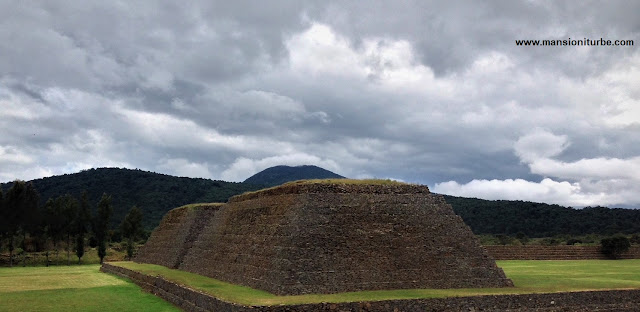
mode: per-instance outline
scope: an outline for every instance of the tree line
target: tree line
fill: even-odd
[[[141,209],[144,215],[143,224],[145,231],[149,232],[157,226],[165,214],[171,209],[192,203],[213,202],[226,202],[229,197],[248,191],[254,191],[263,187],[244,183],[230,182],[172,176],[139,170],[119,168],[99,168],[86,170],[76,173],[47,177],[30,181],[38,191],[40,195],[40,205],[44,206],[48,198],[53,198],[69,193],[80,200],[82,193],[86,191],[93,208],[100,199],[103,193],[109,194],[112,198],[111,205],[113,209],[110,221],[110,227],[116,231],[116,236],[120,233],[120,225],[131,208],[134,204]],[[6,193],[11,186],[11,182],[0,184]]]
[[[97,247],[98,255],[102,264],[106,254],[108,242],[110,238],[110,223],[113,210],[111,197],[104,192],[97,204],[97,208],[93,214],[86,190],[82,194],[79,200],[73,196],[68,194],[48,199],[42,207],[40,203],[40,196],[32,183],[16,180],[5,194],[0,187],[0,250],[6,248],[9,252],[9,265],[13,267],[14,253],[18,247],[22,250],[22,263],[26,266],[27,250],[45,252],[47,267],[50,263],[49,259],[50,251],[55,250],[57,259],[60,244],[64,243],[67,254],[67,264],[70,264],[72,245],[79,264],[85,253],[85,243],[89,240],[90,245]],[[130,258],[134,253],[133,240],[142,234],[142,212],[134,205],[119,226],[122,236],[127,239],[127,253]]]
[[[503,200],[485,200],[444,195],[445,199],[476,235],[487,234],[502,234],[512,236],[522,233],[529,237],[552,237],[560,235],[570,235],[574,236],[596,234],[608,236],[619,233],[627,234],[640,233],[640,209],[630,209],[599,207],[587,207],[580,209],[550,204],[523,201]]]

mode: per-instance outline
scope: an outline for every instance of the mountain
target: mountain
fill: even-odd
[[[263,185],[269,187],[279,185],[287,182],[306,179],[341,179],[345,177],[319,167],[311,165],[296,166],[294,167],[281,165],[268,168],[255,174],[244,181],[244,183],[248,183],[258,185]]]
[[[263,187],[246,183],[236,183],[206,179],[178,177],[139,170],[112,168],[88,169],[78,173],[61,175],[38,179],[32,181],[40,196],[41,206],[50,198],[54,198],[68,193],[79,199],[84,189],[88,192],[90,204],[95,208],[103,193],[111,195],[113,208],[112,221],[112,226],[119,225],[132,206],[136,205],[143,211],[143,225],[149,230],[157,226],[164,215],[169,210],[186,204],[202,202],[226,202],[229,197],[248,191],[256,190]],[[4,183],[1,188],[6,192],[13,183]]]

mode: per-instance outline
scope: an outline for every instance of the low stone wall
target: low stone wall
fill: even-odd
[[[495,246],[483,246],[489,255],[498,260],[573,260],[608,259],[600,250],[600,246],[572,246],[568,245],[550,246],[533,245],[515,246],[506,246],[499,245]],[[636,246],[630,248],[627,252],[621,255],[621,259],[640,259],[640,247]]]
[[[534,311],[637,311],[640,304],[640,290],[621,290],[553,293],[547,294],[507,295],[495,295],[409,300],[393,300],[366,302],[326,303],[295,305],[263,306],[247,306],[226,302],[198,291],[171,282],[159,277],[152,277],[104,262],[101,271],[129,278],[146,290],[166,300],[187,311],[255,312],[334,311],[405,311],[409,312],[418,311]]]

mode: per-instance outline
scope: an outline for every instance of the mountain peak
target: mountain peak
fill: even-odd
[[[244,181],[246,183],[268,186],[275,186],[292,181],[308,179],[339,179],[346,178],[342,176],[330,171],[317,166],[311,165],[293,166],[280,165],[268,168],[255,174]]]

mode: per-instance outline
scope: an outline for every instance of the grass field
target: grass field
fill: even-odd
[[[0,268],[0,311],[180,311],[176,307],[151,294],[145,292],[130,281],[112,275],[99,272],[99,265],[77,265],[73,266]]]
[[[165,278],[211,294],[223,300],[245,304],[263,305],[308,303],[398,299],[406,299],[493,294],[513,294],[595,290],[640,288],[640,260],[591,260],[569,261],[497,261],[498,265],[503,268],[507,276],[513,280],[515,288],[459,289],[421,289],[378,291],[368,291],[323,295],[277,296],[266,292],[227,283],[188,272],[173,270],[161,266],[128,262],[118,262],[113,264],[155,276],[161,275]]]
[[[509,278],[514,281],[514,288],[466,289],[421,289],[378,291],[369,291],[324,295],[278,296],[262,291],[223,282],[195,274],[166,268],[161,266],[128,262],[117,262],[111,263],[152,275],[161,275],[165,278],[211,294],[224,300],[246,304],[262,305],[397,299],[407,299],[490,294],[513,294],[595,290],[640,288],[640,260],[583,260],[581,261],[497,261],[498,265],[502,267]],[[80,265],[82,266],[30,267],[0,268],[0,311],[179,311],[174,306],[150,294],[146,293],[129,281],[110,274],[100,273],[98,265]]]

